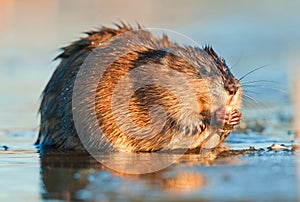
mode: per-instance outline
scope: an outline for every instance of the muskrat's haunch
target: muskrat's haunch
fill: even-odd
[[[118,45],[127,52],[123,56],[113,52],[109,54],[117,58],[114,62],[109,65],[99,81],[90,84],[96,86],[94,99],[87,101],[92,104],[87,111],[81,111],[80,113],[89,113],[93,110],[98,118],[95,124],[86,120],[87,128],[93,127],[100,128],[103,133],[97,136],[93,133],[84,135],[90,143],[102,150],[100,142],[104,142],[117,150],[132,152],[149,152],[163,150],[212,148],[222,143],[232,130],[234,126],[240,123],[241,117],[240,109],[242,92],[241,85],[228,68],[224,60],[219,57],[211,47],[198,48],[194,47],[182,47],[175,43],[170,42],[165,35],[160,39],[153,36],[150,32],[143,30],[139,25],[137,30],[130,26],[123,24],[113,28],[103,27],[98,31],[89,32],[87,37],[83,38],[64,48],[62,53],[57,57],[62,60],[51,78],[44,91],[40,108],[41,120],[39,135],[37,142],[40,148],[49,147],[60,150],[86,150],[75,127],[73,110],[77,110],[72,104],[76,77],[82,65],[91,53],[98,48],[103,49],[112,46],[112,42],[115,37],[120,37],[126,33],[127,43]],[[115,91],[122,78],[137,68],[142,69],[135,78],[130,75],[121,86],[121,91],[126,92],[133,91],[129,99],[124,104],[123,94]],[[147,84],[136,89],[135,87],[141,79],[148,80]],[[165,82],[166,86],[157,85],[148,81]],[[151,136],[144,135],[146,127],[150,128]],[[127,118],[131,121],[135,128],[129,127]],[[106,58],[99,58],[99,63]],[[134,41],[138,41],[138,45],[134,45]],[[122,110],[125,105],[129,108]],[[162,127],[156,127],[159,123]]]

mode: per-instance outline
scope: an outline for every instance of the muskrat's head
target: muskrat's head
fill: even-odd
[[[239,110],[241,106],[242,94],[242,90],[241,85],[238,79],[236,79],[230,70],[226,63],[224,59],[219,57],[211,47],[206,47],[203,49],[213,61],[215,69],[213,74],[217,74],[215,75],[217,76],[211,75],[214,81],[211,81],[212,84],[214,84],[213,89],[220,88],[219,90],[224,92],[219,92],[220,94],[218,95],[223,95],[224,101],[221,97],[221,100],[226,103],[224,103],[228,111],[235,110],[233,109]],[[212,90],[213,93],[217,90]],[[216,97],[220,99],[218,96]]]

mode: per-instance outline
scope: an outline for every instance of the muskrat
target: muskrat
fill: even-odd
[[[134,27],[122,23],[115,28],[103,27],[96,31],[86,32],[88,36],[79,40],[64,48],[62,53],[57,57],[61,61],[43,92],[40,109],[41,119],[39,135],[36,143],[41,148],[49,147],[60,150],[77,150],[82,151],[86,149],[76,129],[73,116],[77,109],[71,106],[74,98],[73,91],[76,79],[81,67],[90,54],[99,47],[103,50],[112,46],[112,39],[121,36],[127,32],[126,45],[120,45],[122,49],[129,50],[123,55],[117,55],[120,53],[111,52],[110,55],[117,56],[117,60],[110,64],[100,80],[94,81],[88,85],[95,85],[94,100],[89,101],[91,105],[79,113],[86,114],[94,110],[97,117],[96,123],[85,122],[88,128],[101,128],[101,134],[84,134],[90,144],[100,150],[109,144],[112,149],[129,152],[147,152],[182,149],[197,149],[217,146],[225,140],[235,126],[239,124],[242,117],[240,112],[242,91],[240,83],[233,75],[223,59],[219,57],[211,47],[207,46],[201,48],[188,46],[184,47],[170,41],[166,35],[158,39],[148,31],[143,30],[141,26]],[[118,82],[125,75],[137,67],[142,67],[146,65],[152,65],[153,73],[156,81],[164,71],[171,78],[178,77],[168,71],[172,70],[183,76],[192,90],[188,92],[184,85],[177,81],[168,83],[170,87],[175,86],[176,92],[170,91],[163,86],[147,84],[136,89],[133,87],[137,81],[130,77],[125,82],[124,91],[134,91],[128,102],[129,110],[125,113],[138,128],[131,129],[124,117],[122,112],[116,111],[122,108],[122,93],[113,95]],[[143,128],[151,126],[152,135],[148,137],[143,136]],[[197,104],[189,104],[191,91]],[[148,73],[140,73],[140,77],[134,79],[150,77]],[[186,105],[181,105],[177,95],[181,96]],[[134,131],[142,137],[130,135],[130,131]],[[155,124],[162,124],[161,128],[156,129]],[[111,111],[115,105],[116,112]],[[164,67],[169,70],[161,71]],[[105,144],[100,144],[105,139]],[[83,98],[82,105],[85,101]]]

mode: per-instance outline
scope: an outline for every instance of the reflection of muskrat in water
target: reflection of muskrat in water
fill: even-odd
[[[72,111],[72,94],[76,76],[85,60],[93,50],[100,46],[109,46],[110,40],[127,32],[130,39],[124,48],[129,50],[125,55],[120,55],[106,70],[98,84],[92,84],[97,86],[92,107],[97,115],[97,123],[86,123],[93,127],[100,127],[104,135],[96,137],[91,134],[84,134],[91,143],[97,145],[96,141],[106,140],[112,147],[120,150],[133,152],[167,150],[186,148],[192,149],[209,148],[217,146],[226,138],[235,125],[239,124],[241,117],[240,109],[242,89],[240,83],[232,74],[223,59],[219,58],[212,48],[208,47],[203,48],[183,47],[170,42],[165,35],[159,40],[147,31],[141,31],[139,45],[134,50],[127,48],[133,44],[129,43],[137,38],[132,27],[123,24],[116,29],[104,27],[99,31],[89,32],[87,37],[80,40],[65,48],[63,53],[58,56],[62,60],[45,88],[40,109],[41,121],[39,136],[37,143],[41,147],[49,146],[60,150],[84,150],[75,126]],[[153,68],[166,68],[174,71],[183,76],[192,90],[187,92],[183,85],[176,85],[176,95],[163,86],[153,85],[146,85],[135,90],[128,102],[129,108],[128,113],[131,120],[138,129],[127,129],[126,120],[115,121],[116,116],[112,111],[112,104],[117,105],[117,109],[122,93],[113,95],[119,80],[135,68],[153,64]],[[156,131],[154,126],[152,137],[143,138],[143,129],[154,123],[153,118],[160,124],[160,112],[155,111],[157,105],[164,109],[163,126]],[[190,91],[198,104],[185,106],[179,102],[191,99]],[[128,86],[124,86],[124,90],[132,90],[136,81],[133,79],[128,81]],[[142,137],[130,135],[133,130]],[[113,96],[117,97],[117,103],[112,103]],[[153,75],[161,69],[155,69]],[[143,78],[148,76],[141,73]],[[176,50],[174,54],[170,49]],[[122,112],[117,112],[120,117]],[[181,96],[180,101],[177,96]],[[91,113],[87,111],[81,113]]]

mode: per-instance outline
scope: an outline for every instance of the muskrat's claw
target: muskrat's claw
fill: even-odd
[[[232,111],[230,117],[231,117],[229,123],[227,123],[231,125],[235,126],[233,125],[238,125],[240,122],[242,118],[242,113],[239,111],[235,109],[235,110]]]
[[[230,112],[225,109],[227,108],[221,108],[217,110],[216,111],[214,115],[214,120],[217,125],[224,128],[229,129],[233,129],[234,126],[239,124],[242,118],[242,113],[235,109]]]

